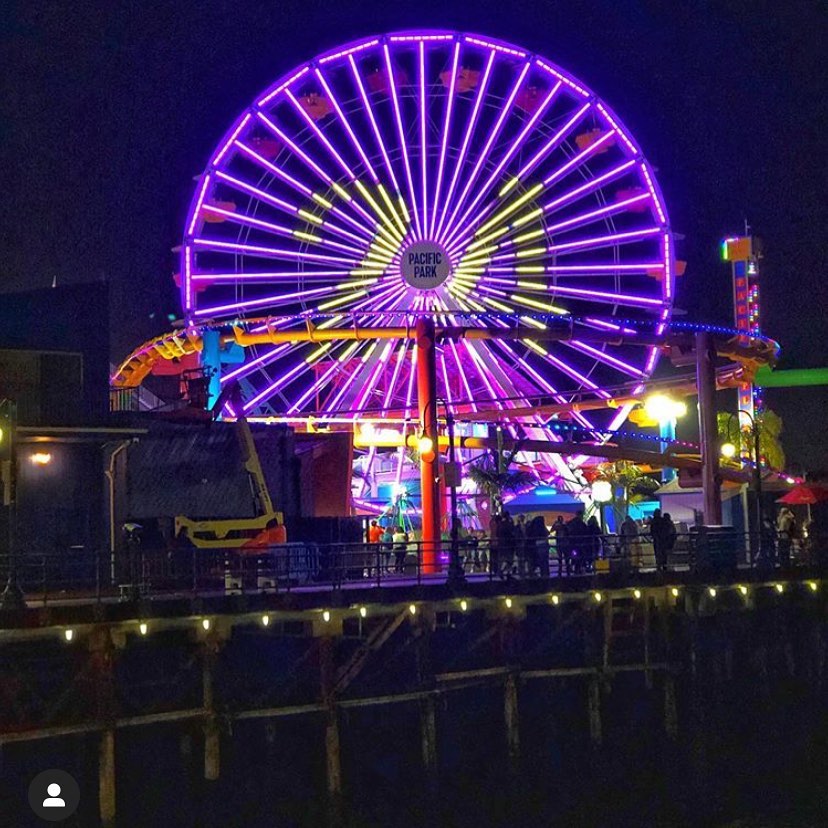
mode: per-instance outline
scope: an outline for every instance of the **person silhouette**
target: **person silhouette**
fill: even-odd
[[[48,798],[45,799],[43,803],[43,807],[57,807],[61,808],[66,807],[65,801],[60,797],[61,789],[60,785],[56,783],[51,783],[47,788]]]

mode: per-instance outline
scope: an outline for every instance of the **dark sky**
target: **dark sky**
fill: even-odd
[[[366,34],[420,26],[453,28],[500,36],[549,57],[581,78],[622,116],[657,169],[675,230],[686,235],[679,252],[689,263],[678,297],[692,320],[731,322],[729,271],[717,258],[717,240],[743,227],[745,218],[764,241],[764,328],[783,344],[783,367],[828,366],[828,288],[826,284],[826,75],[823,50],[828,34],[828,5],[815,0],[675,2],[476,0],[356,2],[349,0],[199,0],[61,3],[16,1],[0,22],[3,88],[0,97],[0,224],[3,236],[0,287],[11,290],[106,278],[112,286],[112,357],[121,357],[142,339],[161,330],[163,312],[178,307],[170,276],[193,181],[226,128],[257,93],[295,65],[325,49]],[[792,460],[828,468],[828,390],[813,389],[768,393],[767,398],[786,421],[786,446]]]

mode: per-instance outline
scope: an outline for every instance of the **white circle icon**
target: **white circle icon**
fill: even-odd
[[[435,242],[429,241],[417,241],[402,251],[401,269],[404,280],[409,285],[420,290],[432,290],[443,284],[451,274],[451,262],[447,252],[443,246]]]

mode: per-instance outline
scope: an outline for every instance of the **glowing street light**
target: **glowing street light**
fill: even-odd
[[[644,410],[649,418],[659,423],[664,423],[673,422],[687,414],[687,405],[682,401],[674,400],[668,396],[663,394],[653,394],[647,398],[644,404]]]
[[[723,457],[727,459],[732,459],[736,455],[737,451],[737,447],[731,442],[724,442],[720,448],[720,452]]]

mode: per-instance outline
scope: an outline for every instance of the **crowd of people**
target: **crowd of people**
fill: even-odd
[[[627,515],[614,534],[604,533],[596,515],[586,518],[583,511],[578,511],[568,519],[559,514],[551,526],[547,526],[543,515],[511,515],[508,509],[492,516],[487,531],[461,529],[459,543],[464,570],[469,573],[484,572],[499,577],[547,577],[551,574],[578,575],[596,571],[601,560],[616,559],[634,568],[653,564],[659,572],[667,569],[679,538],[679,531],[670,514],[656,508],[648,519],[636,520]],[[762,554],[770,562],[784,566],[802,560],[807,554],[807,531],[799,524],[791,510],[784,507],[775,522],[769,515],[765,517],[762,538]],[[415,532],[396,527],[382,527],[373,520],[369,529],[369,542],[377,547],[386,572],[404,573],[408,561],[415,572],[419,544]],[[444,533],[442,540],[444,550],[448,549],[450,538]]]
[[[507,509],[491,517],[487,530],[461,530],[459,542],[464,568],[467,572],[486,572],[499,577],[522,576],[548,577],[557,562],[557,574],[584,574],[595,570],[597,561],[619,555],[638,565],[642,564],[641,542],[651,539],[658,568],[666,568],[668,556],[674,546],[677,534],[671,516],[656,510],[650,521],[638,523],[628,516],[621,525],[618,535],[605,535],[596,515],[585,518],[584,511],[578,511],[567,521],[560,514],[551,526],[547,526],[543,515],[528,516],[520,513],[515,519]],[[386,572],[404,573],[407,556],[418,554],[418,542],[414,532],[391,526],[381,527],[377,521],[371,521],[368,532],[368,542],[379,551],[378,558]],[[447,533],[441,538],[445,548],[451,540]]]

